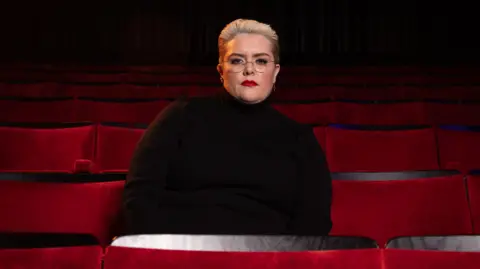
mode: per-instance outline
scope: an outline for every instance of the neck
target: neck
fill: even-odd
[[[222,102],[235,108],[242,112],[254,112],[258,111],[263,110],[269,106],[269,98],[266,98],[266,99],[256,103],[249,103],[243,102],[240,100],[234,97],[229,93],[225,90],[223,88],[223,92],[221,94],[221,98]]]

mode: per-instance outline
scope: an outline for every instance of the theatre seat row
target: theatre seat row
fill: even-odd
[[[314,132],[325,153],[332,172],[429,170],[450,169],[468,171],[480,168],[480,132],[442,129],[438,128],[426,128],[402,130],[356,130],[331,127],[315,127]],[[81,172],[106,173],[127,172],[133,152],[145,129],[103,125],[88,125],[68,128],[42,128],[0,127],[0,172]]]
[[[464,104],[454,103],[426,102],[369,103],[347,102],[342,102],[290,103],[272,103],[276,109],[287,116],[301,123],[316,125],[321,125],[333,123],[343,124],[388,125],[480,125],[480,103],[468,103]],[[116,101],[77,99],[60,100],[56,99],[43,101],[7,100],[0,100],[0,122],[105,122],[128,123],[139,123],[148,124],[172,101],[164,100]]]
[[[457,173],[448,173],[443,171],[422,174],[410,172],[384,174],[372,173],[334,174],[333,187],[332,216],[333,226],[330,236],[359,236],[373,239],[380,247],[384,247],[388,240],[401,236],[457,235],[480,234],[480,177],[473,175],[464,176]],[[124,180],[103,182],[79,183],[38,182],[7,180],[5,176],[0,182],[0,204],[5,205],[0,208],[0,232],[59,233],[76,233],[93,235],[102,246],[107,246],[115,236],[122,235],[123,231],[121,212],[122,196]],[[316,218],[313,211],[311,218]]]
[[[104,256],[100,247],[87,247],[54,248],[21,250],[0,250],[0,268],[69,269],[128,269],[135,268],[190,269],[222,269],[226,268],[237,269],[294,269],[298,268],[309,269],[420,269],[428,268],[439,269],[477,269],[480,261],[480,253],[472,252],[429,251],[388,249],[384,250],[369,249],[349,250],[339,250],[315,252],[268,252],[264,253],[248,252],[241,253],[229,252],[205,252],[158,250],[112,247],[108,248]]]
[[[205,83],[209,84],[218,83],[219,75],[213,66],[209,72],[199,73],[187,72],[189,73],[174,73],[166,74],[137,72],[119,73],[79,72],[53,72],[31,71],[3,70],[0,74],[0,81],[7,82],[41,81],[54,82],[79,83],[141,83],[160,84],[164,83],[190,85],[196,85]],[[318,84],[338,84],[342,85],[387,84],[399,85],[410,84],[461,84],[465,85],[474,84],[480,82],[479,78],[474,74],[405,74],[401,75],[397,74],[341,74],[329,73],[331,74],[281,72],[277,79],[277,83],[282,84],[295,84],[299,85]]]
[[[180,96],[202,96],[214,94],[222,89],[216,76],[215,82],[209,85],[203,85],[198,83],[190,85],[177,85],[157,82],[152,84],[120,84],[116,83],[102,84],[69,84],[56,82],[4,83],[0,82],[0,97],[56,98],[70,97],[103,98],[176,98]],[[452,100],[480,100],[480,85],[441,85],[421,85],[388,86],[362,85],[358,86],[308,85],[297,86],[293,85],[278,85],[272,97],[278,100],[322,100],[326,99],[339,100],[419,100],[431,99]]]

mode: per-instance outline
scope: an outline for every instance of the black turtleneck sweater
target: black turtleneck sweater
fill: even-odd
[[[197,98],[175,102],[161,112],[148,129],[138,145],[133,158],[125,187],[124,202],[128,233],[135,234],[257,234],[327,235],[332,225],[330,216],[331,196],[331,179],[324,155],[310,127],[301,125],[285,117],[270,106],[268,101],[252,105],[242,104],[227,93],[218,96]]]

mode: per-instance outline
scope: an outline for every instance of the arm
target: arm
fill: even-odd
[[[332,185],[330,172],[326,160],[326,158],[321,147],[318,143],[310,127],[309,129],[300,136],[300,153],[299,159],[300,173],[297,205],[290,226],[292,233],[296,235],[328,235],[332,226],[331,215]]]
[[[161,199],[168,199],[168,192],[166,189],[166,180],[170,158],[177,147],[182,125],[185,120],[185,103],[177,101],[165,108],[150,125],[139,142],[133,156],[126,182],[124,192],[123,203],[126,223],[128,233],[134,234],[143,233],[156,233],[159,229],[159,223],[161,216],[159,212]]]

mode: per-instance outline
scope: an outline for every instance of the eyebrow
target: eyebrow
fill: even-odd
[[[272,57],[267,53],[257,53],[252,56],[256,57],[265,56]],[[229,58],[233,56],[237,56],[245,58],[247,57],[243,54],[237,53],[231,53],[233,54],[229,55]]]

